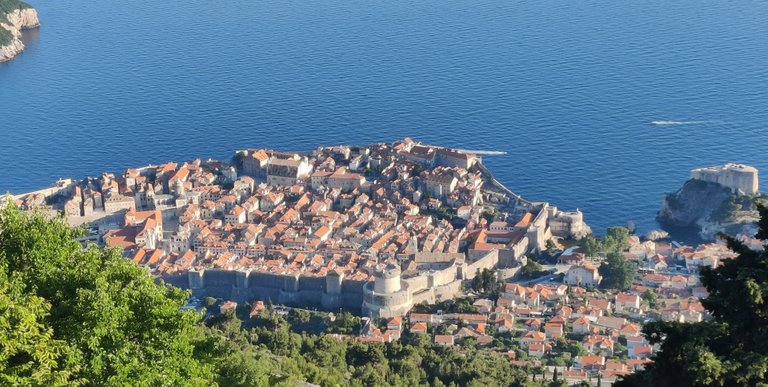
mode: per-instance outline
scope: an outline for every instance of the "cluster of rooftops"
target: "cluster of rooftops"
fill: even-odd
[[[213,268],[322,276],[332,272],[343,273],[350,279],[367,279],[378,268],[391,264],[402,264],[416,253],[455,254],[471,248],[486,250],[516,243],[525,233],[535,214],[530,212],[504,215],[491,226],[483,215],[486,210],[483,186],[486,181],[479,157],[472,153],[418,143],[408,138],[391,144],[374,144],[362,147],[346,146],[320,147],[308,153],[291,153],[260,149],[240,150],[230,163],[213,160],[163,164],[125,170],[122,174],[105,173],[101,176],[72,183],[64,196],[63,207],[68,218],[88,220],[111,216],[119,220],[100,238],[105,245],[121,249],[130,257],[159,275],[170,275],[198,269]],[[29,195],[19,200],[25,208],[41,203],[39,198]]]

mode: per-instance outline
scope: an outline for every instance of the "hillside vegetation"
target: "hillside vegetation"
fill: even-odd
[[[0,23],[4,23],[7,22],[6,14],[13,11],[17,9],[31,8],[32,7],[28,4],[18,0],[0,0]],[[4,28],[0,27],[0,46],[4,46],[11,42],[13,37],[10,31]]]

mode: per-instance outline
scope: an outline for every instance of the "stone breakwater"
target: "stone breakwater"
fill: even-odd
[[[18,54],[24,50],[24,45],[20,38],[21,36],[21,30],[35,28],[40,26],[37,11],[33,8],[25,8],[21,9],[17,9],[5,15],[7,22],[0,22],[0,28],[4,28],[12,33],[13,38],[11,42],[0,47],[0,62],[4,62],[12,59]]]

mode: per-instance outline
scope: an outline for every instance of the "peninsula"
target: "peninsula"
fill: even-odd
[[[37,11],[28,4],[17,0],[0,0],[0,62],[4,62],[12,59],[17,55],[24,50],[24,45],[20,38],[21,36],[21,30],[39,27],[40,24],[38,18]]]
[[[57,187],[14,197],[19,206],[26,209],[41,208],[63,211],[71,224],[90,224],[92,233],[87,239],[122,250],[125,255],[167,282],[191,290],[196,297],[210,296],[241,301],[257,299],[278,303],[335,310],[342,308],[377,317],[404,316],[414,305],[452,299],[460,293],[462,281],[471,279],[484,269],[499,269],[510,277],[525,264],[527,252],[543,250],[552,237],[575,238],[591,233],[580,211],[564,212],[549,204],[528,202],[496,181],[476,153],[423,144],[407,138],[392,144],[320,147],[309,153],[289,153],[256,148],[237,152],[230,163],[210,160],[147,166],[78,181],[61,181]]]

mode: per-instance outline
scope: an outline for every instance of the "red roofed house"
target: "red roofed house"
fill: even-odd
[[[615,309],[617,313],[625,312],[631,308],[639,309],[641,303],[640,296],[636,294],[622,293],[618,293],[615,298]]]
[[[552,345],[549,343],[532,343],[528,348],[528,352],[529,356],[543,357],[544,355],[552,350]]]
[[[238,304],[236,303],[238,302],[230,301],[225,301],[220,307],[220,312],[223,313],[234,313]]]
[[[574,360],[573,368],[577,369],[581,369],[589,371],[598,371],[602,370],[606,362],[605,357],[597,355],[586,355],[582,356],[577,356]]]
[[[551,339],[561,337],[563,336],[563,325],[555,323],[547,323],[545,326],[545,333],[546,337]]]
[[[410,331],[412,333],[420,333],[427,334],[428,328],[427,324],[423,322],[419,322],[411,324]]]
[[[580,317],[573,322],[573,333],[580,334],[588,334],[590,331],[591,321],[584,317]]]
[[[452,335],[435,335],[434,339],[434,343],[443,345],[450,346],[454,345],[454,336]]]

